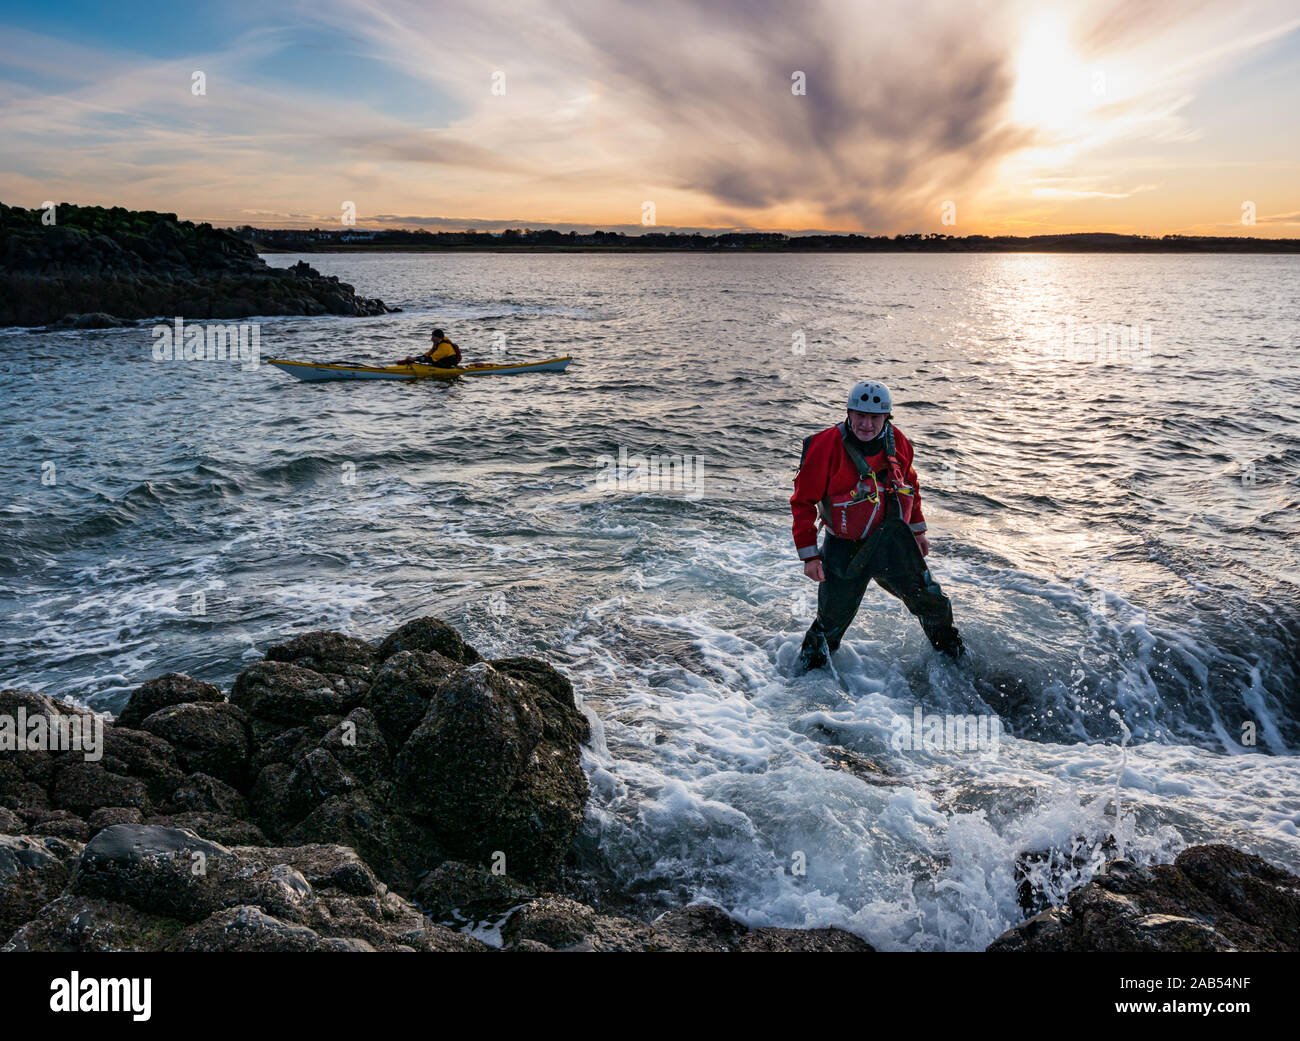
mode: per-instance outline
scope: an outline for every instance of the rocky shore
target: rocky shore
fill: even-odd
[[[30,690],[0,691],[0,720],[75,720],[90,733],[103,723],[101,753],[10,747],[0,752],[0,948],[13,951],[214,950],[305,951],[870,951],[865,940],[838,929],[749,928],[717,908],[692,905],[644,922],[591,895],[602,885],[567,868],[581,826],[589,789],[578,756],[590,730],[568,680],[544,661],[521,657],[484,660],[450,625],[421,617],[375,645],[335,632],[308,633],[268,649],[265,659],[240,672],[229,692],[183,675],[166,675],[139,686],[115,722]],[[1293,950],[1300,946],[1300,878],[1227,846],[1186,849],[1173,864],[1142,868],[1118,859],[1061,907],[1046,910],[1000,937],[991,950]]]
[[[96,328],[142,318],[180,316],[186,319],[239,318],[267,315],[377,315],[391,311],[381,300],[357,297],[352,286],[321,274],[303,261],[286,269],[269,268],[251,245],[227,231],[178,220],[175,214],[59,204],[54,211],[55,224],[41,222],[46,211],[0,205],[0,325],[38,326],[58,323],[60,327]]]

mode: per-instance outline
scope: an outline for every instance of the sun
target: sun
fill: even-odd
[[[1016,82],[1012,97],[1011,114],[1018,122],[1062,135],[1081,128],[1083,117],[1095,102],[1097,89],[1104,84],[1104,69],[1091,68],[1080,59],[1071,47],[1067,27],[1062,19],[1052,18],[1033,22],[1027,30],[1017,59]]]

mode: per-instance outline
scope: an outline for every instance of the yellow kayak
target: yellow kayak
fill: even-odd
[[[267,363],[280,369],[301,380],[310,381],[371,379],[404,380],[432,379],[449,380],[464,377],[519,374],[529,372],[563,372],[573,360],[571,356],[562,356],[537,362],[504,364],[482,364],[451,368],[442,368],[421,364],[372,366],[349,362],[311,363],[287,360],[267,359]]]

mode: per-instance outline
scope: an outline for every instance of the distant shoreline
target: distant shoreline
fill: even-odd
[[[1300,254],[1300,239],[1177,235],[1151,236],[1086,233],[1025,236],[954,236],[938,233],[880,236],[852,234],[792,235],[767,232],[727,232],[710,235],[652,230],[637,234],[603,231],[566,233],[551,229],[507,229],[500,232],[346,228],[264,229],[245,225],[228,231],[263,253],[343,252],[654,253],[1082,253]]]
[[[255,248],[262,254],[335,253],[565,253],[622,254],[629,253],[732,254],[736,253],[853,254],[889,253],[894,254],[1074,254],[1291,255],[1300,253],[1300,242],[1287,240],[1287,245],[1280,247],[1225,248],[1221,247],[1137,247],[1049,248],[997,247],[917,248],[841,247],[833,248],[787,247],[750,248],[746,249],[631,246],[406,246],[312,243],[293,247],[271,246],[258,242]]]

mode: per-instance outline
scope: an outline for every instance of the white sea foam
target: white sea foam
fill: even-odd
[[[429,385],[300,386],[271,371],[183,374],[131,354],[132,333],[3,334],[12,408],[25,419],[0,431],[0,477],[12,494],[0,511],[2,681],[119,708],[130,685],[170,670],[228,684],[271,643],[312,628],[338,628],[373,640],[424,613],[451,619],[484,654],[536,653],[570,674],[591,720],[589,843],[651,912],[699,898],[760,925],[842,924],[887,949],[977,948],[1020,916],[1020,881],[1056,900],[1113,852],[1155,861],[1194,841],[1230,841],[1293,868],[1300,866],[1300,732],[1295,709],[1298,542],[1286,522],[1300,463],[1299,355],[1274,346],[1295,342],[1294,258],[772,256],[692,257],[348,256],[307,259],[407,312],[367,319],[267,318],[262,340],[289,357],[399,357],[426,343],[430,322],[446,323],[471,360],[490,360],[491,332],[507,330],[511,356],[577,355],[565,376]],[[874,587],[827,671],[796,678],[791,670],[816,597],[793,555],[787,499],[801,438],[836,421],[846,385],[868,375],[890,383],[917,456],[936,577],[950,596],[972,661],[959,667],[935,656],[905,608]],[[1063,322],[1116,323],[1151,314],[1158,335],[1149,371],[1115,370],[1044,355],[1040,340]],[[703,499],[599,491],[593,461],[623,445],[629,454],[699,456],[706,470]],[[893,746],[896,725],[919,708],[930,714],[998,713],[1006,725],[993,758]],[[808,328],[806,357],[782,351],[792,322]],[[68,375],[56,388],[38,376],[55,356]],[[45,458],[57,464],[57,485],[32,479]],[[1233,472],[1252,460],[1258,482],[1247,490]],[[355,484],[341,484],[342,463],[355,463]]]

